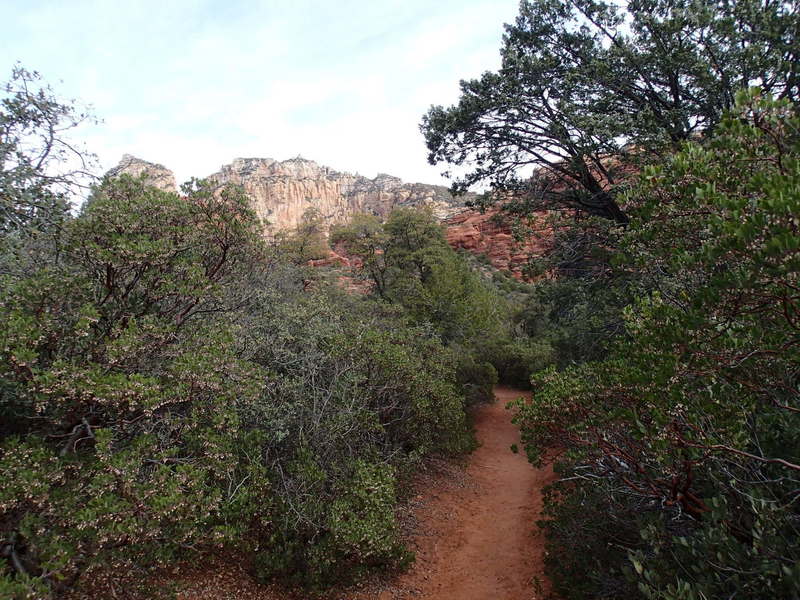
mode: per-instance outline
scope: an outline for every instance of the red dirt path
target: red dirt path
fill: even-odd
[[[343,591],[328,597],[344,600],[532,600],[544,598],[548,587],[543,577],[543,541],[535,526],[542,506],[541,491],[554,477],[551,468],[537,470],[530,466],[523,453],[515,454],[510,450],[512,444],[519,444],[519,433],[505,404],[526,393],[499,385],[494,391],[498,402],[477,407],[474,414],[476,433],[480,446],[466,461],[466,467],[443,461],[419,477],[403,520],[412,522],[406,541],[416,555],[416,561],[408,571],[392,579],[372,581],[363,587]],[[286,593],[272,586],[258,586],[242,569],[218,568],[196,573],[186,583],[180,600],[287,600]]]
[[[391,590],[383,591],[379,600],[412,597],[434,600],[529,600],[545,597],[543,591],[536,592],[534,582],[538,579],[546,590],[547,585],[543,578],[543,541],[534,527],[542,506],[541,489],[553,480],[552,469],[537,470],[531,467],[522,453],[516,455],[510,451],[511,444],[519,444],[519,432],[511,422],[512,415],[505,405],[525,392],[498,386],[495,391],[498,402],[478,407],[475,414],[475,427],[480,446],[470,457],[466,472],[468,485],[462,488],[448,489],[440,493],[431,489],[433,498],[417,517],[420,522],[415,542],[417,557],[415,565],[408,573],[401,575]]]

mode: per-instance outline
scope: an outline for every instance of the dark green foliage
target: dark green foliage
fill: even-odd
[[[511,302],[472,267],[469,260],[449,247],[445,240],[441,226],[429,211],[401,209],[393,212],[383,226],[369,215],[357,215],[348,225],[334,229],[331,241],[343,245],[349,253],[359,257],[362,262],[357,274],[372,282],[376,295],[384,301],[401,307],[414,323],[433,329],[445,344],[452,346],[460,357],[458,373],[466,394],[473,400],[492,399],[491,386],[496,382],[495,361],[491,352],[484,352],[483,348],[510,337]]]
[[[601,360],[606,356],[616,337],[624,334],[623,310],[635,297],[635,293],[640,287],[640,282],[633,282],[627,273],[608,271],[584,277],[572,277],[566,276],[539,282],[517,318],[524,331],[530,337],[548,340],[554,351],[560,367],[592,360]]]
[[[371,566],[399,567],[409,558],[395,538],[394,503],[396,475],[408,472],[426,453],[460,453],[472,447],[466,427],[463,401],[456,384],[453,358],[430,331],[409,327],[392,308],[361,298],[349,297],[331,288],[277,300],[272,293],[266,295],[237,343],[249,357],[271,371],[259,400],[248,406],[242,416],[244,425],[256,431],[269,431],[262,450],[277,488],[271,528],[260,545],[255,567],[261,577],[283,575],[314,588],[355,577]]]
[[[458,364],[457,373],[458,380],[464,390],[466,399],[469,404],[494,401],[493,386],[498,383],[498,372],[490,362],[478,362],[474,354],[469,352],[463,352]]]
[[[357,461],[351,467],[348,474],[338,473],[325,477],[328,467],[306,455],[288,465],[287,480],[304,493],[291,493],[282,499],[283,504],[279,506],[273,534],[267,541],[266,548],[254,558],[255,575],[264,580],[282,576],[308,587],[316,588],[337,583],[362,575],[377,567],[403,567],[414,557],[399,544],[394,513],[396,504],[395,475],[390,465]],[[321,495],[315,494],[320,489],[326,492]]]
[[[233,331],[219,318],[227,309],[222,285],[235,280],[255,242],[254,222],[241,197],[234,194],[212,195],[200,187],[186,200],[145,187],[139,182],[125,177],[102,186],[82,216],[65,224],[63,260],[17,280],[8,277],[2,298],[3,395],[0,411],[11,417],[12,431],[5,431],[0,469],[5,483],[0,504],[3,542],[18,559],[12,569],[58,591],[72,585],[81,573],[99,567],[128,567],[167,559],[202,539],[213,545],[242,534],[242,524],[232,519],[225,483],[259,469],[237,459],[247,447],[237,432],[236,404],[248,402],[258,390],[256,368],[237,359],[231,352]],[[3,585],[21,586],[19,576]]]
[[[370,215],[357,215],[348,225],[333,230],[332,241],[343,245],[348,252],[363,260],[356,274],[370,281],[377,296],[386,302],[402,308],[411,320],[420,326],[432,328],[459,357],[459,380],[467,397],[473,401],[493,399],[491,388],[497,381],[525,388],[529,386],[531,374],[551,364],[555,359],[546,335],[533,337],[515,329],[513,321],[521,302],[532,294],[533,287],[495,271],[490,278],[474,266],[479,259],[455,251],[446,243],[441,226],[429,211],[403,209],[394,211],[384,225]],[[532,320],[534,308],[529,305],[529,315]]]
[[[569,450],[563,467],[572,484],[561,484],[561,504],[550,508],[554,520],[547,525],[555,557],[582,547],[595,558],[601,541],[612,549],[598,560],[572,560],[554,571],[558,591],[565,597],[581,598],[610,589],[647,598],[794,598],[800,594],[797,551],[800,533],[796,494],[800,466],[797,325],[800,258],[797,217],[800,212],[800,120],[793,105],[752,93],[740,95],[740,103],[706,144],[690,143],[662,166],[647,169],[631,196],[638,208],[615,262],[651,290],[625,310],[626,333],[611,344],[607,358],[536,377],[534,401],[522,407],[520,423],[531,460],[538,461],[543,450],[553,445]],[[595,522],[596,510],[609,514],[607,522]],[[636,590],[626,588],[620,574],[625,572]]]
[[[391,213],[386,223],[382,225],[372,216],[358,214],[348,225],[334,229],[331,236],[332,242],[344,245],[348,252],[363,260],[358,274],[371,282],[377,295],[384,300],[402,306],[415,322],[431,324],[446,343],[471,344],[482,337],[495,335],[507,326],[508,307],[503,299],[473,271],[465,260],[447,245],[440,224],[428,210],[398,209]]]
[[[319,284],[307,292],[297,267],[268,251],[247,200],[238,189],[214,189],[199,181],[185,187],[185,198],[145,186],[141,180],[124,177],[102,182],[78,218],[64,220],[57,258],[4,275],[0,311],[5,326],[0,333],[0,413],[3,417],[0,432],[0,541],[5,555],[0,567],[0,590],[3,597],[49,597],[73,587],[97,571],[112,572],[121,584],[147,583],[146,569],[190,554],[231,546],[257,557],[253,566],[264,577],[281,574],[313,587],[357,576],[369,569],[404,565],[409,557],[398,541],[394,515],[397,479],[428,453],[459,453],[472,447],[452,355],[429,329],[410,326],[404,314]]]
[[[538,523],[546,535],[545,568],[559,595],[564,598],[637,598],[636,582],[625,574],[629,569],[628,554],[631,549],[644,548],[647,544],[639,537],[639,521],[630,516],[645,507],[617,496],[612,497],[603,489],[581,478],[582,471],[556,467],[556,472],[562,479],[545,489],[543,519]]]
[[[748,598],[798,597],[798,516],[796,506],[798,456],[796,323],[797,307],[798,121],[792,105],[745,99],[737,114],[720,123],[737,92],[752,85],[794,102],[798,101],[796,43],[797,3],[691,3],[629,2],[621,6],[592,2],[522,2],[518,23],[507,28],[501,70],[462,84],[462,101],[448,109],[433,107],[423,124],[432,161],[473,167],[456,189],[481,181],[516,193],[510,207],[524,214],[535,208],[573,209],[629,225],[626,233],[584,220],[557,232],[549,267],[560,279],[542,282],[518,321],[528,335],[542,334],[558,351],[560,365],[587,363],[535,377],[533,402],[522,407],[520,422],[529,455],[537,463],[547,447],[564,448],[563,479],[549,499],[549,568],[561,597]],[[646,170],[639,189],[622,200],[620,182],[651,157],[673,150],[681,141],[719,131],[707,145],[689,144],[663,168]],[[516,180],[522,165],[538,168],[531,182]]]
[[[621,223],[629,221],[616,189],[625,178],[631,160],[637,161],[669,149],[696,134],[714,130],[724,110],[731,107],[736,92],[758,84],[767,92],[798,100],[797,3],[758,0],[681,2],[654,0],[633,0],[617,3],[589,0],[524,0],[515,24],[507,25],[501,50],[502,66],[497,72],[486,72],[478,79],[462,81],[459,103],[450,107],[432,106],[421,124],[429,151],[429,161],[467,167],[469,172],[453,186],[459,192],[478,182],[488,183],[493,189],[517,191],[510,200],[511,207],[525,215],[538,208],[574,209]]]
[[[505,27],[501,69],[462,83],[461,99],[452,107],[431,107],[422,124],[431,163],[463,166],[467,173],[453,184],[456,192],[480,182],[501,193],[504,208],[529,219],[533,211],[548,210],[555,237],[550,255],[530,265],[533,276],[547,275],[516,316],[517,331],[555,349],[557,367],[533,376],[534,400],[520,406],[519,422],[530,459],[539,464],[546,450],[560,450],[562,479],[548,499],[549,568],[560,598],[800,598],[800,520],[797,507],[800,460],[798,412],[798,239],[798,127],[798,2],[733,2],[525,0],[516,23]],[[491,351],[501,379],[508,377],[499,361],[512,353],[503,339]],[[485,195],[485,204],[497,202],[498,195]]]
[[[495,367],[499,380],[506,384],[523,389],[529,389],[532,374],[548,367],[554,363],[555,359],[554,349],[546,338],[532,338],[521,336],[511,339],[489,340],[480,348],[479,355],[483,357]]]

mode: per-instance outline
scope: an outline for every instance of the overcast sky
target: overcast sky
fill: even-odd
[[[236,157],[269,157],[282,160],[300,155],[339,170],[374,176],[379,172],[394,174],[408,181],[441,182],[440,168],[429,166],[418,122],[431,104],[451,104],[458,98],[458,81],[498,67],[503,23],[514,20],[519,0],[49,0],[2,0],[3,35],[0,39],[0,80],[7,80],[15,61],[41,73],[61,95],[89,103],[104,122],[81,135],[107,170],[126,152],[174,169],[179,180],[210,174]]]

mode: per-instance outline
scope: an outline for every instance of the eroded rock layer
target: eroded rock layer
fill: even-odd
[[[146,161],[133,156],[129,154],[124,154],[118,165],[110,170],[106,175],[112,177],[124,174],[130,175],[134,177],[139,177],[144,176],[147,184],[168,192],[177,192],[178,190],[174,174],[171,170],[162,165]]]
[[[417,183],[405,183],[397,177],[381,174],[372,179],[355,174],[343,173],[302,158],[279,161],[268,158],[238,158],[207,178],[221,184],[242,185],[258,215],[274,231],[296,229],[309,209],[315,209],[328,225],[346,222],[354,213],[365,212],[385,217],[397,206],[427,206],[445,224],[447,240],[452,247],[464,249],[477,255],[485,255],[494,267],[509,271],[517,278],[524,278],[523,269],[531,254],[539,254],[546,249],[548,235],[535,235],[522,242],[515,240],[510,226],[499,218],[498,211],[490,209],[483,213],[464,208],[464,198],[454,198],[446,187]],[[136,176],[144,175],[149,183],[168,191],[177,191],[173,173],[164,166],[125,155],[119,165],[110,171],[110,175],[129,174]],[[321,262],[340,264],[349,260],[332,252],[332,257]]]
[[[546,225],[544,214],[538,216],[530,223],[523,240],[516,240],[510,224],[497,209],[488,209],[483,213],[471,210],[464,211],[445,220],[447,242],[454,248],[466,250],[475,255],[484,255],[495,268],[511,272],[518,279],[526,279],[524,269],[531,256],[540,256],[546,251],[551,239],[550,229]]]
[[[400,206],[426,206],[431,208],[438,218],[444,219],[463,209],[463,202],[453,197],[445,187],[415,183],[405,183],[393,176],[381,174],[373,179],[347,173],[338,172],[309,160],[298,158],[279,162],[272,159],[239,158],[209,177],[222,184],[235,184],[243,186],[260,217],[277,230],[293,229],[298,226],[307,210],[315,208],[328,224],[344,223],[355,213],[364,212],[385,216],[394,208]]]

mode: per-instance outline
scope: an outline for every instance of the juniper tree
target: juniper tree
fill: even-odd
[[[798,78],[798,1],[776,2],[769,0],[630,0],[620,3],[597,0],[522,0],[516,22],[506,26],[501,52],[501,69],[461,83],[460,102],[450,107],[432,106],[421,122],[431,162],[467,168],[466,174],[454,180],[454,190],[461,193],[474,184],[487,184],[494,190],[515,192],[513,208],[525,213],[538,208],[575,209],[625,224],[629,220],[614,191],[631,156],[639,159],[671,149],[682,140],[709,133],[717,125],[724,110],[731,107],[736,91],[755,85],[777,97],[797,101],[800,90]]]

